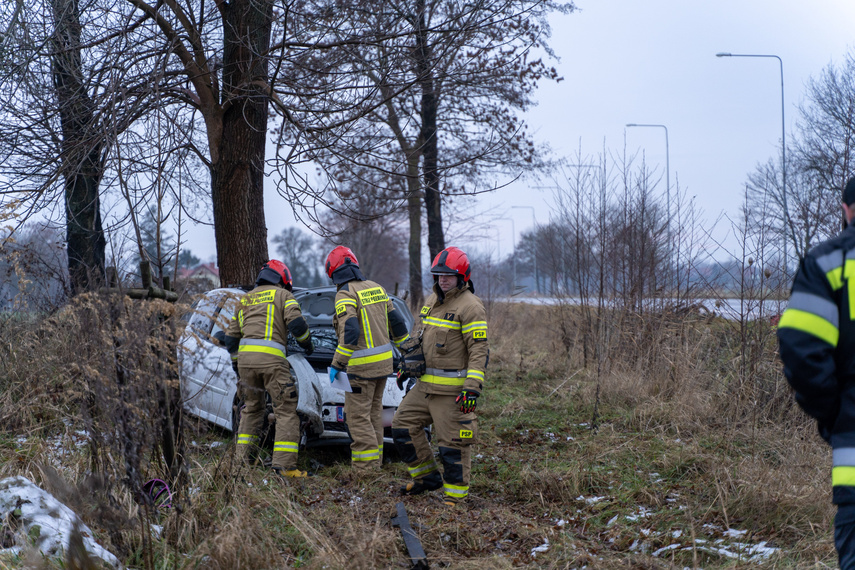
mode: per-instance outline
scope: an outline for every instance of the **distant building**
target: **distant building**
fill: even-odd
[[[206,285],[205,289],[214,288],[218,288],[220,285],[219,271],[215,263],[211,262],[198,265],[191,268],[180,268],[178,272],[178,277],[181,281],[202,285]]]

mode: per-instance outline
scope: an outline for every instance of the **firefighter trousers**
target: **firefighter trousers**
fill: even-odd
[[[345,394],[345,417],[352,441],[351,446],[351,454],[352,466],[357,469],[378,469],[382,463],[383,441],[382,401],[386,383],[386,377],[367,379],[350,377],[349,381],[353,391]]]
[[[433,424],[443,470],[442,479],[446,500],[457,502],[468,497],[471,466],[472,444],[476,442],[478,432],[477,417],[474,411],[464,415],[454,395],[426,394],[417,388],[408,392],[398,409],[393,420],[392,431],[396,447],[403,461],[407,463],[409,473],[414,479],[430,485],[439,482],[439,473],[424,428]]]
[[[834,534],[835,546],[838,553],[839,566],[841,570],[855,570],[855,504],[844,504],[839,506],[835,517],[834,526]]]
[[[242,410],[237,437],[237,456],[245,460],[249,458],[251,450],[259,444],[259,433],[263,426],[266,411],[265,389],[270,396],[276,421],[272,463],[272,467],[293,471],[297,466],[300,431],[300,421],[297,412],[298,395],[287,361],[283,359],[282,363],[260,367],[239,365],[239,374],[245,400],[245,406]]]

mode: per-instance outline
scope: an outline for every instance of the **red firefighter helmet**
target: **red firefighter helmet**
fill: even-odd
[[[292,279],[291,274],[287,266],[281,261],[275,259],[271,259],[262,267],[257,280],[264,280],[270,282],[277,282],[284,287],[290,289],[292,285]]]
[[[461,276],[464,282],[468,282],[470,278],[470,264],[467,256],[463,251],[456,247],[448,247],[440,252],[433,261],[431,268],[431,273],[435,275],[448,274]]]
[[[327,275],[331,278],[336,270],[348,262],[358,267],[359,263],[354,253],[348,247],[342,246],[337,246],[328,254],[325,265]]]

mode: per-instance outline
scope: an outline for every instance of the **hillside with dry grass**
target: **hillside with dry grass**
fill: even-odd
[[[59,313],[33,322],[5,316],[0,331],[0,478],[23,474],[57,496],[80,515],[102,544],[132,568],[407,568],[407,555],[399,532],[388,521],[401,500],[434,568],[835,568],[831,529],[834,510],[830,503],[830,455],[809,420],[794,406],[775,355],[774,329],[766,322],[730,322],[695,312],[599,310],[567,306],[489,305],[491,352],[487,387],[478,404],[480,427],[469,501],[454,510],[442,505],[438,495],[401,498],[396,492],[408,473],[389,449],[380,479],[360,480],[350,468],[347,448],[301,451],[300,464],[317,475],[283,485],[260,467],[240,467],[233,460],[233,438],[203,422],[169,413],[176,386],[172,342],[178,307],[83,296]],[[176,480],[170,509],[146,505],[139,492],[145,480],[171,474]],[[26,551],[0,558],[0,568],[24,567],[36,558]],[[184,456],[180,466],[163,459],[171,445]],[[42,560],[45,567],[64,567],[61,561]]]

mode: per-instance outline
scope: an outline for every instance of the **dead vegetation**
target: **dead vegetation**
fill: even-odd
[[[687,568],[832,568],[836,562],[831,538],[830,455],[808,421],[792,404],[775,358],[773,329],[761,322],[741,337],[753,346],[734,341],[732,325],[700,314],[651,313],[641,317],[610,313],[595,321],[575,308],[494,304],[490,316],[492,343],[488,388],[479,404],[481,441],[475,451],[471,496],[465,507],[449,511],[435,495],[405,498],[409,516],[434,568]],[[408,562],[399,532],[388,524],[407,471],[401,462],[387,462],[378,481],[361,481],[349,468],[346,449],[301,452],[302,467],[318,472],[314,478],[283,485],[260,468],[237,467],[229,435],[188,417],[176,424],[163,411],[175,382],[174,360],[169,349],[178,308],[154,303],[124,303],[86,296],[54,315],[28,320],[6,318],[0,329],[0,477],[23,474],[72,506],[105,546],[133,568],[405,568]],[[141,484],[154,476],[172,481],[172,508],[156,509],[141,497]],[[164,432],[175,425],[175,449],[183,450],[181,468],[171,470],[163,454]],[[10,567],[24,567],[24,555],[1,560]],[[752,548],[762,544],[778,550],[760,558]]]

